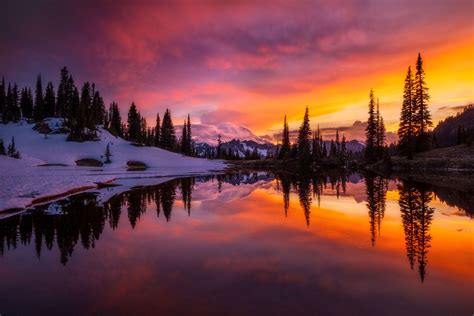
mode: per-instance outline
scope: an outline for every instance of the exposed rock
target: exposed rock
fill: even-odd
[[[33,130],[37,131],[38,133],[45,134],[49,134],[53,131],[52,130],[49,126],[47,122],[41,121],[39,122],[38,122],[34,125]]]
[[[102,167],[103,166],[103,162],[102,161],[90,158],[85,158],[87,159],[82,159],[75,161],[77,166],[98,167]]]
[[[126,170],[131,171],[143,170],[147,169],[147,165],[145,163],[138,161],[127,161],[127,165],[128,169]]]

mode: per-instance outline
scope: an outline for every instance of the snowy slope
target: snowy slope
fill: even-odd
[[[65,134],[51,134],[46,137],[32,130],[33,125],[22,122],[17,124],[12,123],[5,125],[0,123],[0,135],[3,139],[5,144],[10,143],[12,135],[14,136],[17,149],[19,150],[22,157],[32,157],[40,160],[44,163],[50,163],[74,165],[76,160],[84,158],[91,158],[102,160],[107,144],[110,144],[110,148],[112,155],[112,164],[103,166],[106,169],[121,167],[125,168],[127,160],[138,160],[144,162],[150,167],[188,167],[205,166],[213,168],[221,164],[209,160],[187,157],[154,147],[138,147],[134,146],[129,142],[114,136],[104,129],[99,128],[99,134],[100,141],[90,141],[81,143],[75,142],[67,142]]]
[[[0,210],[17,207],[24,207],[36,198],[53,195],[60,194],[73,189],[89,186],[95,186],[94,182],[102,182],[110,180],[128,178],[137,178],[207,173],[211,170],[222,170],[226,165],[221,161],[187,157],[153,147],[137,147],[122,139],[115,137],[105,130],[99,129],[99,140],[80,143],[74,142],[66,142],[66,134],[49,134],[46,138],[32,129],[34,125],[23,122],[18,123],[0,124],[0,137],[4,139],[5,147],[15,136],[15,144],[22,158],[16,159],[0,155]],[[99,168],[75,166],[75,161],[84,158],[91,158],[104,161],[103,155],[107,144],[110,145],[112,163]],[[138,171],[132,172],[126,171],[126,163],[130,160],[137,160],[145,163],[149,168],[144,171]],[[41,164],[62,164],[68,166],[53,166],[45,167]],[[50,127],[58,125],[56,120],[51,120]]]

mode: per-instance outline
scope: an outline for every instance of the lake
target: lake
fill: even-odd
[[[471,315],[474,311],[473,192],[456,190],[408,181],[355,174],[336,174],[305,178],[267,173],[233,173],[173,179],[153,179],[138,187],[120,186],[80,194],[0,219],[0,315],[46,314],[75,315],[97,314],[232,315]]]

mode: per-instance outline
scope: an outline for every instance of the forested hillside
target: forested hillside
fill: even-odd
[[[470,104],[465,107],[463,111],[454,116],[451,116],[442,121],[440,121],[434,130],[434,145],[437,147],[447,147],[466,143],[469,144],[473,142],[474,138],[474,104]]]

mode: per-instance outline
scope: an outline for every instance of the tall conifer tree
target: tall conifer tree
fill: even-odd
[[[38,75],[36,83],[35,95],[34,112],[34,118],[37,122],[38,121],[42,120],[44,117],[44,101],[42,84],[41,75]]]
[[[171,150],[175,150],[176,148],[176,136],[174,126],[172,121],[171,114],[169,109],[166,109],[163,119],[161,129],[161,147],[164,149]]]
[[[50,117],[54,116],[55,112],[56,104],[56,99],[54,89],[52,82],[48,82],[45,93],[44,102],[44,117]]]
[[[2,122],[5,123],[6,121],[5,115],[6,109],[6,90],[5,81],[3,77],[2,76],[2,80],[0,84],[0,114],[2,117]]]
[[[430,97],[428,93],[428,88],[425,81],[425,73],[423,67],[423,61],[420,53],[417,58],[416,67],[416,71],[413,84],[414,88],[414,101],[416,109],[415,113],[415,124],[419,134],[427,132],[427,130],[432,124],[431,115],[429,111],[428,104]]]
[[[399,142],[399,149],[401,153],[406,155],[411,158],[413,156],[415,135],[416,134],[414,121],[415,117],[414,112],[415,112],[414,91],[413,81],[414,81],[412,72],[410,66],[408,68],[407,74],[405,78],[403,100],[398,132]]]
[[[365,155],[366,159],[370,162],[374,162],[376,158],[375,156],[377,140],[377,124],[375,110],[375,106],[374,93],[371,89],[369,96],[369,109],[368,113],[369,115],[367,123],[366,132],[366,142]]]
[[[159,113],[157,113],[155,126],[154,143],[155,146],[159,146],[160,144],[160,140],[161,126],[160,117]]]
[[[423,69],[423,62],[420,53],[417,58],[416,67],[416,71],[414,79],[414,96],[415,108],[414,117],[415,126],[417,130],[417,139],[416,143],[417,151],[424,151],[429,149],[430,143],[430,136],[428,132],[428,128],[432,125],[432,121],[428,106],[428,102],[430,98],[428,92],[428,88],[425,81],[425,73]]]
[[[128,113],[127,125],[128,131],[128,139],[133,142],[139,142],[140,140],[141,123],[140,116],[137,110],[137,108],[134,102],[132,102],[131,106]]]
[[[282,144],[279,155],[279,159],[283,159],[287,157],[289,155],[291,148],[289,133],[289,129],[287,121],[287,117],[285,114],[284,120],[282,138]]]
[[[306,167],[308,166],[311,160],[311,156],[310,141],[311,132],[309,120],[309,110],[307,106],[304,115],[303,121],[299,129],[297,142],[297,146],[298,158],[301,166]]]

